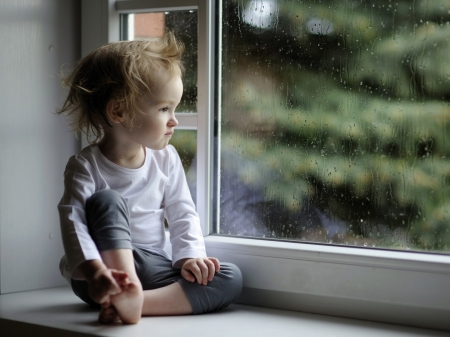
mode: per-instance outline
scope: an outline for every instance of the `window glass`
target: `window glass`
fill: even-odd
[[[179,155],[181,159],[186,175],[188,183],[194,202],[196,202],[196,182],[197,148],[197,130],[176,130],[171,139],[170,143],[176,148]]]
[[[176,130],[171,139],[170,142],[177,150],[180,156],[182,163],[184,169],[187,174],[193,164],[197,151],[196,149],[197,145],[197,130]]]
[[[197,11],[192,10],[188,11],[183,11],[161,12],[147,13],[125,14],[121,15],[121,32],[122,40],[149,39],[163,36],[166,28],[175,33],[178,39],[184,43],[185,49],[183,56],[183,62],[185,69],[183,77],[184,90],[182,100],[177,110],[179,112],[197,112],[197,57],[198,49],[197,28],[198,22],[197,15]]]
[[[220,234],[393,249],[450,252],[450,2],[445,0],[371,0],[277,0],[223,0],[221,104],[220,145]]]

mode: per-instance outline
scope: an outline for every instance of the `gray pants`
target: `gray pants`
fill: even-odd
[[[86,202],[86,215],[90,234],[100,251],[115,249],[132,249],[136,271],[144,290],[158,289],[178,281],[184,291],[191,305],[194,314],[198,314],[218,310],[227,306],[238,297],[242,289],[242,276],[240,270],[235,265],[228,263],[221,263],[220,271],[215,274],[214,279],[205,286],[194,282],[186,281],[181,275],[180,269],[172,268],[172,262],[164,256],[136,247],[132,244],[129,225],[129,213],[127,205],[123,198],[114,190],[102,190],[92,195]],[[88,285],[86,281],[72,279],[72,288],[75,294],[88,304],[98,307],[100,306],[88,296]]]

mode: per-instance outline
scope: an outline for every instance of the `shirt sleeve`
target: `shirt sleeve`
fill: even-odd
[[[97,259],[102,260],[94,242],[89,233],[85,213],[85,205],[87,198],[93,194],[95,190],[95,184],[90,165],[87,160],[79,156],[73,156],[69,160],[64,173],[64,193],[58,207],[63,244],[70,273],[74,279],[79,279],[83,277],[77,268],[84,261]]]
[[[199,217],[197,213],[187,184],[185,175],[180,158],[174,147],[169,145],[170,156],[169,175],[164,195],[164,199],[165,217],[169,225],[170,239],[172,246],[172,261],[174,267],[181,267],[176,263],[182,259],[191,258],[206,257],[206,253],[203,235],[201,230]]]

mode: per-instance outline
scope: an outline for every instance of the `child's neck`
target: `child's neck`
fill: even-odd
[[[130,145],[128,144],[122,144],[115,142],[111,142],[104,138],[98,145],[101,152],[107,159],[115,164],[125,168],[135,169],[139,168],[144,164],[146,153],[144,146],[137,144]]]

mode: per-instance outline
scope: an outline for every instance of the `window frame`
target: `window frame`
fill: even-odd
[[[345,317],[445,330],[450,330],[450,290],[450,255],[318,244],[276,241],[220,236],[211,234],[212,215],[213,131],[216,83],[214,66],[216,61],[214,49],[216,9],[221,22],[221,1],[205,0],[104,0],[96,1],[82,0],[82,56],[96,47],[106,43],[119,40],[119,15],[123,13],[197,9],[199,26],[198,81],[198,114],[176,114],[180,122],[180,129],[196,129],[198,133],[197,140],[198,167],[197,172],[197,208],[201,221],[208,255],[239,265],[244,277],[244,290],[238,301],[242,303]],[[217,38],[219,44],[221,35],[219,24]]]

